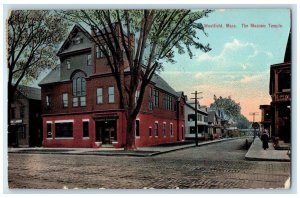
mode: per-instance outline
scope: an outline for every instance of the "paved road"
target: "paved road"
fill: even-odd
[[[255,188],[283,188],[285,182],[290,175],[290,162],[265,162],[247,161],[244,159],[246,152],[242,147],[245,140],[239,139],[195,148],[191,148],[173,152],[151,157],[102,156],[90,156],[35,154],[9,154],[9,161],[8,179],[10,188],[35,188],[39,189],[43,188],[58,189],[67,188],[71,189],[76,188],[84,188],[137,189],[147,188],[164,189],[186,188],[193,189],[224,189],[240,188],[244,189]]]

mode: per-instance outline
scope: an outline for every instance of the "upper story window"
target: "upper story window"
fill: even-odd
[[[86,85],[85,74],[82,72],[78,72],[74,74],[72,80],[72,84],[73,102],[73,106],[76,107],[77,107],[80,102],[80,106],[86,106]]]
[[[110,87],[108,87],[108,100],[109,98],[108,102],[110,103],[114,103],[115,102],[114,95],[114,87],[112,86]]]
[[[97,45],[96,48],[96,58],[101,58],[105,57],[105,53],[102,52],[99,45]],[[108,56],[111,56],[112,55],[111,51],[108,46],[109,45],[103,44],[102,46],[102,50],[103,49],[107,52]]]
[[[87,57],[87,64],[88,66],[92,65],[92,58],[91,54],[88,54]]]
[[[154,95],[154,105],[155,107],[159,107],[159,91],[156,89],[155,88]]]
[[[68,70],[71,69],[71,61],[69,59],[67,60],[66,61],[67,68]]]
[[[135,103],[137,103],[140,93],[140,91],[138,89],[135,94]]]
[[[149,87],[149,103],[148,107],[151,112],[153,109],[153,98],[152,87]]]
[[[68,93],[63,93],[63,107],[68,107]]]
[[[25,106],[21,106],[20,109],[20,118],[24,118],[25,114]]]
[[[97,92],[96,90],[97,94],[96,92],[97,96],[97,104],[99,104],[103,103],[103,89],[101,88],[97,88]]]
[[[163,98],[163,106],[165,110],[172,110],[172,96],[165,94]]]
[[[46,104],[47,108],[49,108],[51,104],[51,98],[48,94],[46,97]]]
[[[79,44],[83,42],[83,38],[80,36],[76,36],[73,40],[73,44],[75,45]]]

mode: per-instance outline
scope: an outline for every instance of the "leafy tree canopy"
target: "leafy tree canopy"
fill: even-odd
[[[55,52],[56,47],[62,40],[65,35],[68,23],[52,11],[42,10],[15,10],[10,13],[8,21],[7,33],[8,41],[8,54],[7,58],[9,73],[9,83],[14,80],[17,86],[22,80],[30,81],[35,79],[39,76],[40,72],[47,68],[53,68],[56,64],[57,58]]]
[[[240,104],[235,102],[230,96],[226,97],[221,97],[223,96],[217,97],[215,94],[214,97],[214,101],[210,106],[210,108],[216,110],[220,110],[224,112],[229,119],[231,118],[235,120],[237,120],[241,114],[241,109]]]

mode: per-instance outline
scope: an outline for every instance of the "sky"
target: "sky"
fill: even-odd
[[[252,122],[254,117],[249,114],[253,112],[258,112],[254,121],[260,121],[260,114],[259,105],[266,104],[270,104],[271,98],[269,94],[269,81],[270,65],[283,62],[286,45],[290,28],[290,9],[217,9],[206,18],[201,19],[201,23],[205,26],[206,37],[200,30],[198,33],[199,40],[204,44],[209,43],[212,50],[206,53],[200,50],[193,49],[194,56],[191,60],[187,53],[182,55],[175,55],[176,64],[168,63],[164,63],[164,70],[158,73],[177,91],[183,91],[188,98],[192,98],[191,93],[197,91],[202,92],[200,103],[202,105],[209,106],[213,101],[213,96],[230,97],[238,103],[240,103],[242,114],[247,117]],[[38,86],[37,84],[46,76],[49,71],[40,75],[40,77],[33,86]],[[262,25],[266,26],[261,28],[251,27],[251,24]],[[225,25],[230,24],[230,27]],[[271,28],[269,24],[273,25]]]
[[[202,23],[205,27],[208,37],[199,31],[199,39],[204,44],[209,43],[212,50],[207,53],[198,50],[194,50],[194,56],[191,60],[187,54],[175,56],[176,64],[164,63],[164,70],[159,74],[177,91],[183,91],[188,98],[192,98],[192,93],[196,91],[202,92],[201,97],[200,104],[208,106],[213,102],[213,96],[230,97],[238,103],[240,103],[241,109],[241,113],[249,119],[249,121],[253,121],[253,117],[249,114],[253,112],[258,112],[254,121],[261,121],[259,105],[266,104],[270,104],[271,100],[269,93],[270,65],[283,62],[286,45],[290,28],[290,9],[219,9],[210,14],[208,18],[203,18]],[[251,24],[262,25],[260,28],[251,26]],[[230,23],[230,27],[225,25]]]

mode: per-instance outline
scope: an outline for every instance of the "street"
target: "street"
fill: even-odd
[[[243,148],[246,139],[237,139],[195,148],[194,147],[150,157],[105,156],[60,155],[42,154],[15,154],[9,153],[8,157],[8,182],[10,188],[53,189],[61,189],[65,188],[72,189],[76,188],[83,189],[89,188],[96,189],[102,188],[109,189],[141,189],[145,188],[164,189],[220,189],[279,188],[284,188],[284,183],[290,175],[290,162],[248,161],[244,160],[247,150]]]

